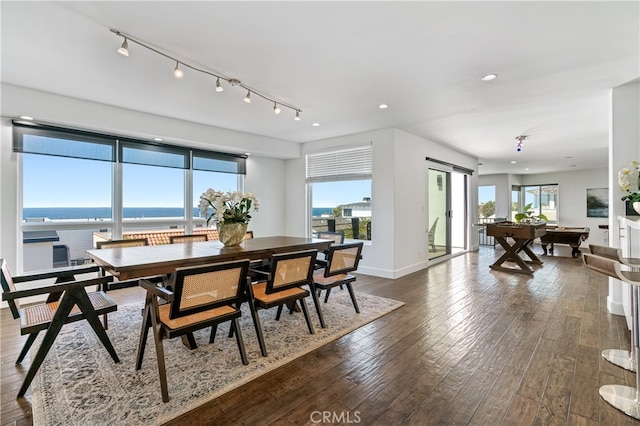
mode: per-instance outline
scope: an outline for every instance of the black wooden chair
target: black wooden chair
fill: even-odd
[[[190,235],[182,235],[170,236],[170,244],[182,243],[203,242],[208,241],[208,234],[192,234]]]
[[[294,306],[298,300],[310,333],[314,335],[314,328],[309,316],[305,300],[308,296],[312,296],[322,326],[325,327],[322,312],[315,293],[312,276],[316,257],[318,250],[308,250],[298,252],[272,255],[269,272],[256,271],[257,274],[264,275],[266,279],[254,283],[248,287],[248,293],[252,315],[261,350],[262,356],[267,356],[267,352],[261,325],[257,311],[261,309],[267,309],[278,306],[276,320],[280,319],[283,305]],[[310,292],[301,287],[309,285]]]
[[[46,330],[45,336],[32,362],[17,397],[24,395],[63,325],[85,319],[87,320],[115,362],[119,362],[117,355],[97,316],[118,310],[116,303],[102,291],[86,293],[85,286],[102,286],[111,281],[113,277],[102,277],[76,281],[74,275],[97,272],[98,266],[88,265],[55,269],[17,276],[11,276],[5,259],[0,259],[0,282],[3,290],[2,299],[7,301],[14,319],[20,318],[20,327],[21,335],[29,335],[15,363],[20,365],[41,330]],[[24,283],[53,278],[57,279],[55,283],[41,287],[18,290],[16,284]],[[32,296],[42,296],[47,295],[47,301],[20,307],[20,299]]]
[[[340,232],[320,231],[316,234],[318,239],[325,239],[332,240],[331,245],[340,244],[344,244],[344,233]],[[322,256],[316,259],[316,269],[319,269],[325,267],[327,263],[327,258],[328,252],[329,251],[325,250],[321,252]]]
[[[356,280],[356,276],[348,274],[357,270],[361,255],[363,242],[356,243],[332,245],[329,250],[327,258],[327,264],[324,268],[315,271],[313,277],[314,284],[320,298],[321,290],[326,290],[324,303],[327,303],[330,292],[333,287],[345,285],[349,291],[352,302],[357,313],[360,313],[359,309],[352,286],[352,282]]]
[[[96,241],[96,249],[108,249],[147,246],[148,242],[147,238],[142,238],[138,239],[128,239],[114,240]],[[112,290],[124,288],[134,287],[138,286],[138,279],[119,281],[116,276],[114,280],[103,285],[102,290],[106,292]],[[108,330],[108,321],[107,314],[103,314],[103,320],[104,328]],[[100,275],[106,275],[106,271],[102,268],[100,268]]]
[[[191,335],[195,331],[205,328],[212,327],[210,342],[213,342],[218,324],[224,322],[231,321],[234,330],[242,362],[246,366],[248,362],[238,320],[241,315],[240,306],[246,293],[249,260],[236,261],[185,268],[178,268],[172,276],[171,290],[144,279],[140,280],[140,284],[146,291],[145,304],[135,370],[141,369],[149,329],[153,329],[153,336],[155,344],[163,403],[169,401],[163,343],[163,339]],[[161,305],[157,301],[162,298],[166,303]]]

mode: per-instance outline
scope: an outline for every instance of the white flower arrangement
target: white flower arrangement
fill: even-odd
[[[207,226],[212,221],[220,224],[225,223],[244,223],[248,224],[251,218],[250,210],[258,211],[259,207],[259,200],[254,194],[235,191],[222,192],[210,188],[200,196],[199,207],[200,215],[207,218]]]
[[[620,200],[631,202],[629,203],[640,202],[640,190],[639,186],[640,182],[640,162],[636,161],[631,161],[631,167],[620,169],[618,173],[618,183],[622,191],[627,192]]]

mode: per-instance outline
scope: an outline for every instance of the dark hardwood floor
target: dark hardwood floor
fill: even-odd
[[[629,334],[623,318],[607,314],[607,278],[584,268],[581,259],[570,258],[570,247],[556,246],[555,256],[542,257],[545,263],[531,276],[493,271],[488,267],[504,251],[486,247],[397,280],[391,280],[359,275],[355,290],[404,301],[405,306],[344,337],[259,378],[173,421],[171,425],[278,425],[323,424],[406,425],[457,424],[462,425],[636,425],[640,423],[610,407],[598,395],[599,385],[615,383],[635,386],[635,375],[601,360],[600,351],[606,348],[629,348]],[[24,399],[15,397],[29,363],[14,365],[23,340],[7,310],[3,309],[1,320],[1,358],[2,424],[32,424],[30,391]],[[120,304],[141,297],[134,289],[113,292]]]

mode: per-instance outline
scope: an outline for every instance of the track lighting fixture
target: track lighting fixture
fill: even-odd
[[[295,112],[295,120],[299,122],[301,110],[289,104],[282,102],[264,94],[242,83],[238,79],[227,77],[221,74],[197,67],[189,64],[175,57],[145,43],[129,35],[114,29],[109,30],[124,40],[117,52],[125,56],[129,56],[128,45],[128,40],[133,43],[175,62],[174,74],[176,78],[182,78],[184,73],[180,66],[185,67],[190,69],[216,78],[216,86],[215,91],[220,92],[225,91],[219,80],[224,80],[233,87],[240,87],[248,91],[243,101],[250,103],[252,94],[264,99],[273,103],[273,109],[275,114],[279,114],[282,107],[288,108]]]
[[[176,78],[182,78],[184,75],[183,71],[179,68],[179,62],[176,62],[176,65],[174,70],[174,74]]]
[[[126,57],[130,56],[129,55],[128,48],[128,44],[126,36],[121,46],[118,50],[117,52],[122,55]]]

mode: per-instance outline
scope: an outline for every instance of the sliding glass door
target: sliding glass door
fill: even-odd
[[[429,260],[440,258],[445,258],[453,254],[467,250],[469,234],[467,201],[468,187],[468,175],[452,168],[438,165],[434,166],[430,165],[428,171],[428,187],[429,191],[428,198],[428,246]]]

